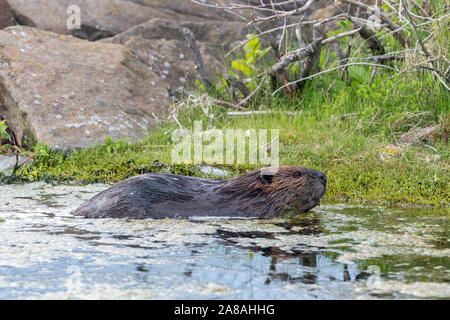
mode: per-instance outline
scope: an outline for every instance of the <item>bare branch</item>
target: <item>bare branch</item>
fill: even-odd
[[[281,58],[279,62],[275,64],[271,67],[267,73],[271,74],[277,71],[278,70],[282,69],[292,62],[301,60],[306,57],[313,54],[315,51],[318,45],[320,44],[321,40],[318,40],[314,41],[306,47],[298,49],[294,51],[290,54]]]
[[[258,92],[261,88],[264,81],[264,78],[263,78],[253,92],[241,101],[238,105],[239,107],[243,105]]]
[[[427,58],[431,58],[431,56],[424,44],[410,15],[408,6],[405,2],[405,11],[407,15],[411,25],[415,33],[418,40],[420,46],[423,52]],[[434,60],[430,60],[430,64],[432,68],[430,68],[435,76],[448,91],[450,91],[450,89],[444,81],[443,79],[437,71],[436,73],[436,69],[435,65]]]
[[[288,25],[285,26],[287,27],[282,26],[273,28],[260,33],[250,38],[240,42],[239,44],[232,48],[229,52],[225,54],[225,57],[229,56],[231,53],[243,46],[247,43],[255,39],[267,34],[282,30],[285,28],[288,29],[294,27],[305,25],[313,25],[318,26],[335,21],[342,20],[344,20],[348,18],[348,14],[340,14],[326,19],[318,20],[314,20],[302,21]]]
[[[328,73],[339,69],[342,67],[346,67],[356,65],[365,65],[382,67],[396,71],[396,69],[395,68],[380,64],[370,63],[360,62],[356,62],[354,63],[350,63],[319,72],[309,76],[305,77],[302,78],[289,83],[279,88],[272,93],[272,97],[274,95],[286,86],[288,85],[292,85],[298,83],[302,81],[309,80],[320,75]]]
[[[386,23],[391,31],[395,31],[394,35],[399,42],[404,48],[408,42],[405,38],[405,36],[403,32],[402,31],[401,27],[392,22],[390,18],[386,16],[383,12],[365,4],[361,2],[352,0],[340,0],[342,1],[359,7],[365,10],[370,13],[377,15],[381,20],[382,22]]]
[[[301,8],[297,8],[299,9],[289,11],[275,15],[264,17],[259,17],[254,19],[249,22],[249,24],[251,24],[262,21],[266,21],[268,20],[282,18],[301,13],[305,11],[310,7],[314,0],[308,0],[308,2]]]
[[[212,87],[212,83],[208,72],[205,66],[201,55],[200,50],[197,44],[194,36],[190,29],[184,26],[182,30],[186,41],[193,54],[195,68],[199,74],[202,81],[204,85],[207,90]]]
[[[358,27],[360,28],[355,29],[345,32],[337,34],[336,35],[326,39],[320,42],[323,44],[331,43],[332,42],[344,37],[350,36],[354,34],[359,32],[362,28],[363,27]]]
[[[405,8],[405,11],[409,19],[409,21],[415,33],[418,40],[420,46],[422,50],[427,58],[431,56],[430,55],[423,42],[412,19],[410,14],[406,3],[404,4]]]
[[[442,76],[442,77],[446,82],[450,83],[450,76],[445,76],[445,74],[444,74],[439,70],[433,69],[433,68],[421,65],[419,65],[419,67],[425,69],[430,70],[437,73]]]

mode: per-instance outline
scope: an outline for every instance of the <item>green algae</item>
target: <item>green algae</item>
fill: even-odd
[[[40,182],[21,185],[0,185],[0,218],[5,220],[0,226],[0,284],[3,288],[0,298],[51,299],[92,299],[106,297],[113,299],[222,298],[229,299],[283,297],[289,299],[310,299],[449,298],[450,253],[448,217],[436,214],[407,214],[408,210],[343,204],[325,204],[306,214],[294,214],[267,220],[246,219],[242,220],[193,218],[189,220],[164,219],[160,220],[82,219],[73,217],[70,211],[107,186],[98,184],[81,186],[53,185]],[[348,225],[353,226],[352,230],[346,230]]]

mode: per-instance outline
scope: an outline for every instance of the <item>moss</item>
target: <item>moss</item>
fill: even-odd
[[[357,126],[357,120],[334,123],[328,119],[316,119],[303,114],[296,117],[266,116],[215,123],[220,128],[267,128],[272,126],[280,129],[280,164],[306,166],[326,172],[328,179],[328,185],[326,199],[350,202],[378,204],[403,204],[438,207],[450,205],[448,189],[449,181],[447,143],[435,142],[434,146],[438,151],[440,157],[430,162],[426,160],[435,152],[423,146],[414,147],[401,153],[394,153],[383,161],[380,156],[380,152],[386,144],[384,135],[359,132],[347,134]],[[194,164],[171,164],[170,153],[172,145],[165,135],[160,135],[157,130],[146,139],[134,144],[107,141],[105,144],[70,154],[59,153],[39,145],[32,151],[37,153],[34,164],[19,173],[20,178],[27,181],[36,181],[40,180],[67,183],[86,183],[103,182],[112,183],[138,174],[158,172],[165,172],[193,176],[203,176]],[[261,166],[259,165],[216,165],[227,169],[234,176]],[[174,128],[169,125],[159,129],[164,131]],[[297,128],[299,134],[294,135],[291,128]]]
[[[222,105],[205,106],[204,99],[187,99],[178,113],[178,121],[184,128],[193,129],[193,120],[201,120],[205,129],[279,129],[280,149],[280,164],[310,167],[326,172],[328,179],[326,200],[389,205],[448,207],[450,203],[448,186],[450,185],[448,132],[450,127],[449,110],[450,94],[428,73],[395,76],[386,70],[379,70],[371,85],[355,81],[341,81],[337,72],[318,77],[307,83],[301,95],[289,96],[278,94],[274,97],[264,91],[255,97],[249,108],[259,110],[302,111],[296,116],[281,113],[230,118]],[[107,138],[104,144],[68,154],[54,151],[45,146],[37,144],[28,152],[36,157],[33,165],[23,169],[16,174],[23,181],[49,181],[63,183],[87,183],[102,182],[113,183],[134,175],[155,172],[167,172],[195,176],[202,176],[196,166],[191,164],[176,165],[171,162],[171,152],[173,145],[170,136],[171,132],[179,127],[176,122],[165,122],[157,127],[144,139],[133,144],[125,140],[113,141]],[[441,128],[431,136],[408,146],[396,146],[399,136],[413,128],[437,125]],[[235,176],[263,165],[220,165]],[[227,90],[216,85],[210,93],[221,99]]]

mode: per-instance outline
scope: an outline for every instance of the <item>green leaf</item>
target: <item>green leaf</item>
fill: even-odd
[[[247,37],[247,39],[252,39],[244,45],[244,50],[246,54],[246,58],[249,59],[249,57],[255,56],[261,45],[258,37],[254,38],[257,35],[252,34],[248,34]]]
[[[257,51],[259,58],[261,58],[265,55],[270,51],[271,47],[267,47],[267,48],[262,50],[258,50],[258,53]]]
[[[258,36],[257,38],[255,34],[247,34],[247,39],[251,41],[247,42],[245,46],[243,47],[246,48],[252,49],[259,47],[260,45],[259,38]]]
[[[242,72],[247,75],[251,75],[253,73],[253,69],[246,64],[246,61],[241,59],[242,60],[236,60],[232,61],[232,66],[233,68]]]
[[[292,68],[292,72],[296,73],[300,71],[300,67],[299,63],[294,63]]]
[[[228,84],[226,80],[222,77],[221,76],[221,80],[224,86],[227,87],[228,87]]]
[[[345,30],[343,31],[349,31],[351,27],[352,23],[347,19],[348,20],[339,21],[337,24]]]
[[[7,127],[5,123],[7,122],[4,120],[2,121],[0,121],[0,139],[6,139],[10,138],[9,134],[6,131]]]
[[[355,80],[361,83],[365,83],[369,79],[370,75],[368,70],[362,66],[352,66],[348,68],[348,72],[351,77]]]
[[[229,75],[235,78],[238,78],[238,75],[231,70],[229,70]]]
[[[245,61],[247,65],[248,66],[252,65],[257,62],[257,56],[253,55],[254,56],[247,57],[247,61]]]

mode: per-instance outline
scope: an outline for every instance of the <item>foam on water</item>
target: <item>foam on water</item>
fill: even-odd
[[[324,205],[307,214],[295,214],[269,220],[194,217],[188,220],[150,220],[86,219],[73,217],[71,211],[98,192],[106,189],[106,185],[71,186],[35,183],[22,185],[0,185],[0,299],[276,299],[450,298],[449,221],[447,214],[417,215],[404,210],[376,207],[340,205]]]

